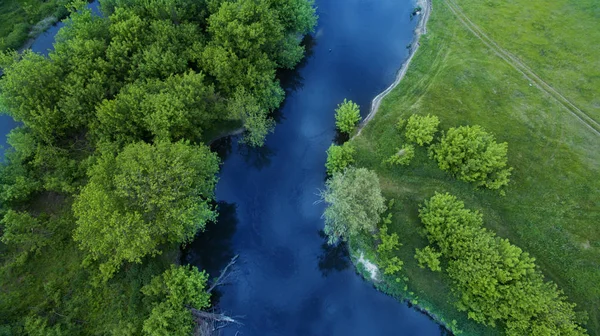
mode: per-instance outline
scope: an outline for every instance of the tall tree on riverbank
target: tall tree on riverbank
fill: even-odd
[[[321,197],[328,205],[324,213],[325,223],[324,231],[327,235],[329,244],[336,244],[339,240],[346,241],[351,237],[362,231],[372,232],[376,230],[381,215],[386,209],[385,200],[381,193],[378,177],[375,172],[367,169],[351,167],[342,172],[336,173],[327,181],[325,190],[321,192]]]

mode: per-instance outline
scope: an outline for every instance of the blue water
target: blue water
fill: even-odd
[[[219,309],[228,314],[238,316],[243,325],[224,328],[224,335],[424,335],[438,335],[442,333],[438,325],[422,314],[379,292],[355,273],[344,246],[328,247],[321,233],[323,204],[315,204],[317,191],[324,186],[326,150],[335,138],[334,109],[345,97],[361,105],[363,115],[367,114],[371,99],[392,82],[398,69],[408,54],[405,46],[410,43],[415,22],[409,20],[414,4],[409,0],[317,0],[319,25],[311,38],[307,39],[308,59],[295,71],[283,74],[282,83],[288,92],[284,106],[276,115],[279,124],[264,148],[253,149],[237,144],[238,138],[227,138],[213,145],[224,160],[217,191],[220,215],[218,223],[210,225],[185,251],[185,261],[209,270],[215,277],[233,255],[239,254],[239,260],[227,285],[214,294]],[[59,23],[37,38],[31,48],[45,55],[51,50],[54,36],[63,24]],[[0,144],[5,146],[5,135],[17,125],[10,117],[0,115]],[[98,14],[97,1],[90,6]]]
[[[239,260],[229,282],[218,295],[218,308],[228,314],[241,317],[242,326],[231,325],[225,329],[224,335],[422,335],[441,335],[440,327],[424,315],[381,293],[355,273],[344,247],[332,248],[325,245],[325,239],[319,232],[323,226],[323,204],[316,204],[318,190],[324,186],[326,150],[335,138],[334,109],[345,97],[360,104],[363,115],[367,114],[371,99],[394,81],[395,73],[408,55],[406,47],[411,41],[415,22],[411,22],[410,15],[414,3],[408,0],[317,0],[319,23],[306,62],[283,83],[290,88],[284,105],[277,117],[279,123],[264,148],[252,149],[237,143],[238,138],[226,139],[214,145],[224,159],[216,194],[221,214],[218,223],[211,225],[187,248],[184,261],[208,270],[215,276],[233,255],[239,254]]]

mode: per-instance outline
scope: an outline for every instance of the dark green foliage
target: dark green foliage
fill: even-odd
[[[442,138],[441,143],[430,146],[430,155],[437,161],[439,168],[452,174],[461,180],[474,183],[478,186],[483,186],[490,189],[498,189],[508,184],[512,168],[507,167],[507,155],[508,147],[507,143],[497,143],[493,135],[485,131],[481,126],[461,126],[457,128],[450,128]]]
[[[569,303],[554,283],[544,281],[544,277],[534,263],[535,259],[505,239],[500,238],[481,226],[483,222],[481,213],[465,209],[463,203],[450,194],[435,194],[420,210],[420,217],[425,227],[429,241],[436,246],[447,263],[447,272],[459,297],[456,307],[468,313],[469,318],[486,325],[501,324],[509,335],[587,335],[585,331],[580,325],[574,310],[575,304]]]
[[[148,0],[103,0],[104,17],[94,16],[82,1],[69,5],[72,14],[56,38],[55,49],[46,57],[29,52],[20,55],[12,52],[0,53],[0,66],[6,75],[0,80],[2,110],[23,124],[9,134],[10,149],[0,167],[0,267],[0,330],[20,335],[90,335],[189,334],[194,326],[187,307],[207,308],[209,295],[204,292],[206,275],[188,267],[168,268],[176,261],[179,246],[193,238],[215,215],[212,203],[219,160],[201,141],[211,131],[242,123],[247,130],[244,141],[259,147],[275,125],[270,113],[279,106],[285,94],[275,76],[277,68],[291,68],[303,57],[302,35],[313,29],[316,19],[311,0],[242,0],[236,1]]]
[[[340,146],[332,144],[327,151],[327,160],[325,166],[329,175],[333,175],[334,173],[341,172],[354,162],[354,149],[349,143],[345,143]]]
[[[335,111],[336,127],[340,132],[349,134],[353,132],[361,118],[360,115],[360,110],[358,105],[352,101],[345,100],[339,105]]]

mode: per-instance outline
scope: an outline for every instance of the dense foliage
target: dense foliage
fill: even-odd
[[[498,189],[508,184],[512,168],[507,166],[507,155],[508,147],[507,143],[497,143],[493,135],[485,131],[481,126],[461,126],[457,128],[451,128],[443,136],[440,142],[430,147],[430,155],[437,161],[439,168],[452,174],[461,180],[474,183],[478,186],[483,186],[490,189]]]
[[[379,181],[376,173],[367,169],[350,167],[342,172],[336,173],[326,182],[326,188],[321,194],[322,199],[328,205],[324,212],[325,224],[324,231],[327,235],[329,244],[335,244],[340,240],[347,241],[350,237],[362,232],[375,232],[381,215],[386,209],[385,200],[381,193]]]
[[[333,175],[334,173],[341,172],[354,162],[354,149],[350,143],[345,143],[339,146],[334,144],[331,145],[327,151],[327,156],[326,167],[328,175]]]
[[[436,116],[428,115],[424,116],[413,114],[409,118],[406,124],[405,136],[408,140],[416,143],[421,146],[430,144],[433,140],[434,136],[438,129],[439,122],[439,118]]]
[[[358,105],[352,101],[344,99],[344,101],[336,107],[335,113],[336,127],[340,132],[349,134],[353,132],[361,118],[360,115],[360,110]]]
[[[9,135],[10,148],[0,170],[0,287],[3,293],[0,302],[0,330],[15,334],[63,335],[94,334],[188,334],[194,325],[187,309],[207,307],[206,275],[193,269],[172,267],[179,245],[192,239],[216,215],[212,200],[219,160],[203,143],[207,134],[236,120],[246,127],[245,143],[260,146],[275,124],[269,114],[281,104],[284,93],[275,74],[278,68],[291,68],[303,57],[302,36],[314,28],[316,19],[311,0],[206,0],[102,0],[103,16],[96,16],[81,2],[73,2],[70,17],[56,37],[55,49],[46,57],[30,52],[0,54],[0,64],[6,75],[0,80],[1,108],[22,124]]]
[[[574,311],[575,304],[569,303],[554,283],[544,281],[544,277],[534,263],[535,259],[515,245],[482,227],[483,223],[482,214],[464,208],[464,203],[449,194],[437,194],[426,202],[418,213],[425,227],[428,239],[439,251],[447,263],[446,272],[453,282],[453,288],[458,294],[457,308],[468,312],[469,318],[487,325],[501,324],[509,335],[586,335],[585,331],[579,324],[578,317]]]
[[[400,246],[402,245],[399,241],[399,237],[397,233],[388,233],[388,226],[391,222],[392,214],[390,213],[383,220],[383,224],[380,228],[377,236],[378,240],[377,250],[376,248],[377,256],[377,264],[383,271],[386,276],[395,276],[395,281],[399,282],[400,278],[398,277],[399,273],[402,269],[404,263],[396,254]]]

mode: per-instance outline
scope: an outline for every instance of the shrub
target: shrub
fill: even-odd
[[[405,135],[408,140],[416,143],[422,146],[429,144],[433,141],[434,136],[438,129],[439,123],[439,118],[436,116],[426,115],[428,116],[422,116],[414,114],[409,117],[406,126],[406,131]]]
[[[341,172],[354,162],[353,156],[356,150],[348,143],[344,143],[343,145],[339,146],[332,144],[327,151],[327,156],[326,167],[328,175],[332,175],[337,172]]]
[[[441,257],[441,253],[440,253],[434,248],[430,246],[426,246],[425,248],[421,249],[416,249],[415,258],[418,261],[419,267],[423,268],[428,267],[433,271],[441,271],[440,262],[439,258]]]
[[[508,184],[512,168],[507,167],[507,143],[497,143],[493,135],[486,132],[481,126],[464,126],[449,129],[447,133],[442,137],[441,142],[430,147],[430,156],[436,160],[440,169],[447,171],[459,179],[468,182],[473,182],[478,186],[483,186],[490,189],[498,189]]]
[[[385,164],[394,165],[409,165],[415,154],[413,145],[405,145],[400,149],[396,148],[397,153],[393,155],[384,161]]]
[[[342,103],[338,105],[338,107],[335,111],[336,126],[340,132],[349,134],[353,132],[356,126],[361,119],[359,106],[355,103],[351,101],[345,99]]]

